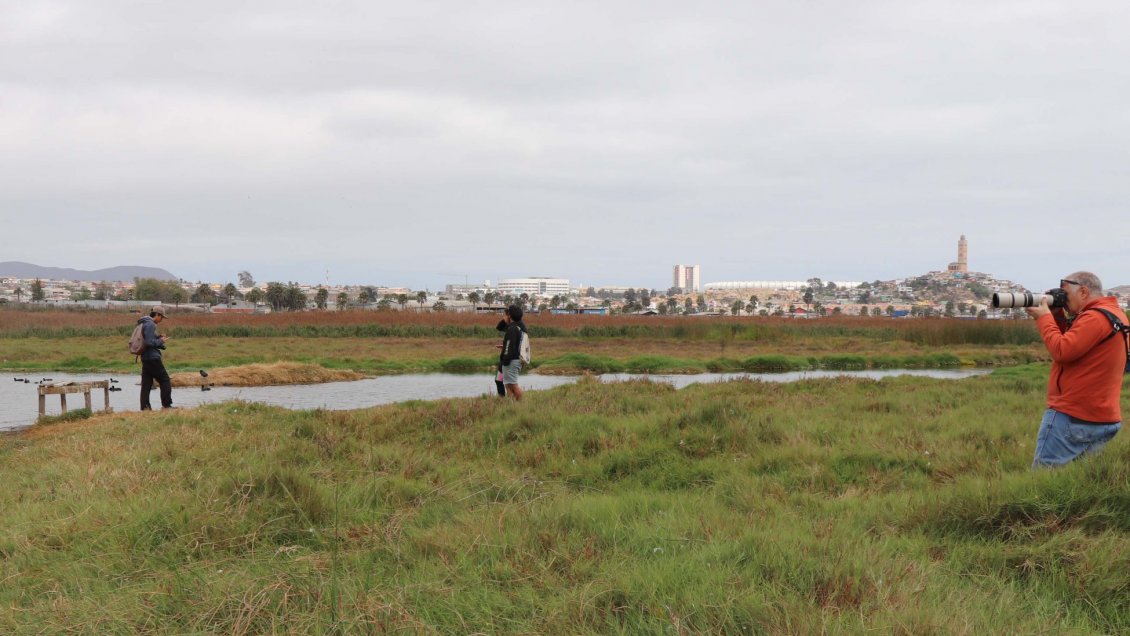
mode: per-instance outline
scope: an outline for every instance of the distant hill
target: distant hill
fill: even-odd
[[[46,267],[23,262],[10,261],[0,263],[0,276],[20,278],[35,278],[97,282],[102,281],[121,281],[128,282],[136,278],[152,278],[160,280],[179,280],[177,276],[161,268],[137,266],[120,266],[91,271],[54,267]]]

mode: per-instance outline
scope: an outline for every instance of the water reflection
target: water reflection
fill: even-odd
[[[424,400],[494,394],[495,387],[492,375],[420,374],[413,375],[385,376],[357,381],[302,385],[239,388],[217,386],[206,392],[196,388],[178,388],[173,391],[174,404],[183,408],[235,399],[257,402],[294,409],[352,409],[412,400]],[[81,374],[38,373],[34,374],[10,374],[0,377],[0,430],[18,428],[33,423],[38,414],[38,398],[35,382],[48,376],[55,382],[117,379],[122,390],[110,393],[110,406],[116,411],[139,411],[139,375]],[[866,371],[810,371],[767,374],[745,373],[714,373],[686,375],[605,374],[599,379],[608,382],[645,378],[682,388],[694,383],[717,382],[743,378],[773,382],[791,382],[806,379],[850,376],[876,379],[901,375],[910,375],[949,379],[957,379],[988,373],[982,370],[870,370]],[[521,383],[526,390],[541,390],[576,381],[578,376],[545,376],[532,374],[522,376]],[[50,395],[46,397],[47,415],[57,415],[61,412],[59,396]],[[72,410],[83,406],[82,394],[70,394],[67,405]],[[103,407],[103,392],[99,389],[92,392],[92,404],[96,411]],[[29,378],[32,383],[14,382],[14,378]]]

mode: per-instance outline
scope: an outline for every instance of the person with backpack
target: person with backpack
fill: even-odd
[[[517,401],[521,401],[523,393],[518,384],[518,377],[523,363],[522,356],[524,351],[528,351],[528,338],[526,326],[522,320],[523,312],[519,306],[512,305],[507,308],[503,319],[506,324],[506,329],[502,344],[497,346],[501,349],[499,360],[506,393]]]
[[[1066,311],[1071,317],[1067,320],[1062,307],[1049,308],[1046,296],[1040,305],[1026,309],[1033,318],[1053,362],[1047,387],[1047,407],[1037,437],[1033,468],[1057,466],[1069,463],[1083,454],[1097,452],[1121,429],[1120,396],[1130,343],[1126,339],[1127,317],[1114,297],[1103,296],[1101,280],[1093,273],[1080,271],[1060,280],[1060,288],[1066,293]]]
[[[142,366],[141,377],[140,407],[142,411],[151,410],[150,395],[155,380],[159,385],[162,408],[173,408],[171,389],[171,380],[162,362],[162,352],[168,339],[167,335],[158,335],[157,326],[166,318],[165,307],[158,305],[153,308],[149,315],[139,319],[137,324],[141,331],[140,336],[141,344],[139,354]],[[134,338],[131,338],[130,352],[139,353],[135,351]]]

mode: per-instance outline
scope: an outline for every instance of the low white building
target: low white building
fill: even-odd
[[[531,296],[551,296],[558,295],[567,296],[570,292],[569,279],[541,277],[531,277],[527,278],[501,279],[497,286],[498,292],[504,295],[518,296],[525,293]]]

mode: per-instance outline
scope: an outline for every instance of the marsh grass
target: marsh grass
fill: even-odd
[[[724,350],[707,341],[684,342],[656,339],[582,341],[572,338],[535,339],[534,367],[537,373],[567,374],[639,371],[658,373],[700,373],[706,371],[783,371],[826,368],[908,368],[997,367],[1021,364],[1048,359],[1043,346],[954,346],[939,349],[898,342],[872,346],[867,341],[807,340],[792,344],[730,343]],[[432,339],[262,338],[184,338],[175,335],[163,357],[170,371],[290,362],[373,375],[442,372],[484,372],[498,363],[494,340],[447,338]],[[133,356],[127,354],[122,340],[110,337],[55,339],[0,339],[0,368],[14,371],[125,372],[140,368]]]
[[[365,410],[295,412],[237,401],[171,413],[102,415],[0,438],[0,580],[0,631],[11,633],[500,633],[587,634],[689,633],[1100,634],[1130,631],[1130,509],[1130,448],[1120,436],[1099,455],[1056,471],[1028,470],[1048,367],[1037,364],[955,382],[906,377],[881,380],[831,379],[784,384],[743,381],[674,388],[641,381],[606,384],[586,379],[513,402],[490,397],[408,403]]]
[[[545,315],[529,318],[536,372],[558,374],[622,372],[691,373],[730,371],[768,372],[819,369],[998,367],[1048,360],[1031,321],[896,320],[879,318],[835,318],[801,321],[784,319]],[[251,316],[176,314],[161,330],[172,337],[164,359],[170,371],[290,362],[371,375],[442,372],[483,372],[496,364],[498,335],[491,316],[386,312],[308,312]],[[14,371],[127,372],[138,366],[124,348],[134,317],[102,312],[25,312],[0,309],[0,368]]]
[[[826,317],[816,321],[769,317],[665,317],[529,314],[526,320],[532,338],[631,339],[654,339],[715,342],[722,346],[731,342],[775,343],[833,339],[864,339],[874,343],[897,341],[932,347],[962,345],[1032,345],[1041,341],[1030,322],[1023,320],[894,319],[874,317]],[[460,338],[497,339],[496,316],[441,313],[354,311],[322,312],[239,315],[176,313],[162,328],[183,338]],[[138,316],[100,311],[28,311],[0,309],[0,338],[67,338],[112,336],[128,338]]]
[[[56,415],[42,415],[37,418],[36,425],[45,425],[56,424],[62,422],[71,422],[90,418],[93,414],[92,409],[82,408],[77,409],[72,409],[64,413]]]

